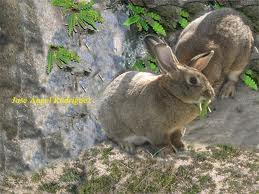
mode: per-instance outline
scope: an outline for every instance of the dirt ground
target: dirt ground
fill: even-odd
[[[246,86],[240,81],[237,87],[237,92],[234,98],[226,99],[216,99],[211,108],[213,112],[209,114],[209,117],[201,120],[197,120],[193,122],[187,127],[187,131],[184,138],[187,142],[191,143],[210,144],[220,143],[236,145],[248,147],[255,148],[259,149],[259,91],[253,91]]]

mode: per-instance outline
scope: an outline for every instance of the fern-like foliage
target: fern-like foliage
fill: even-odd
[[[80,62],[80,58],[77,54],[76,52],[70,51],[65,48],[61,46],[59,46],[51,45],[49,48],[47,60],[48,65],[47,66],[47,74],[50,74],[53,68],[54,64],[57,64],[61,69],[66,65],[74,61],[79,63]]]
[[[215,1],[217,2],[213,2],[215,3],[210,6],[215,10],[223,8],[223,4],[219,3],[221,2]]]
[[[159,68],[158,68],[156,60],[150,57],[145,59],[140,59],[136,60],[135,64],[133,65],[133,69],[139,71],[143,72],[144,71],[151,72],[157,74],[160,72]]]
[[[258,82],[259,82],[257,73],[253,71],[250,69],[248,69],[243,76],[243,80],[246,85],[253,90],[257,91],[258,89]]]
[[[73,1],[75,0],[52,0],[52,5],[56,6],[61,7],[63,8],[66,15],[67,15],[68,21],[68,32],[69,36],[72,36],[74,31],[76,27],[80,27],[84,29],[84,30],[89,29],[96,31],[97,29],[96,27],[96,23],[102,23],[104,20],[99,11],[95,10],[92,6],[96,3],[93,0],[88,3],[84,1],[77,3]]]
[[[184,10],[181,10],[180,17],[178,22],[183,29],[190,23],[189,18],[190,17],[188,12]]]
[[[158,35],[166,36],[166,32],[164,28],[160,22],[161,22],[161,16],[156,13],[152,12],[150,12],[145,8],[140,6],[132,5],[134,4],[129,4],[129,8],[132,12],[133,15],[127,19],[124,23],[124,25],[128,27],[134,24],[137,26],[139,31],[146,30],[144,31],[148,31],[151,27]]]

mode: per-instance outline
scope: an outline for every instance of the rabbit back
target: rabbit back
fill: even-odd
[[[180,36],[175,48],[175,52],[177,57],[180,62],[185,63],[191,60],[195,56],[199,54],[213,49],[215,53],[208,65],[203,71],[206,76],[212,85],[218,81],[222,80],[226,75],[234,77],[236,73],[238,76],[244,69],[248,63],[254,41],[252,32],[250,28],[247,24],[246,18],[242,16],[235,10],[228,8],[224,8],[210,12],[198,18],[189,24],[183,31]]]

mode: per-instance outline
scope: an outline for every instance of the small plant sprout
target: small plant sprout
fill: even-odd
[[[80,63],[80,59],[79,57],[76,53],[65,48],[61,46],[50,45],[49,48],[47,60],[48,65],[47,66],[47,75],[48,73],[49,75],[53,68],[53,65],[56,64],[61,68],[63,68],[65,64],[66,65],[72,62],[72,61]]]
[[[74,0],[52,0],[52,5],[64,8],[64,12],[67,17],[68,21],[68,32],[69,36],[72,36],[74,31],[75,31],[76,27],[80,27],[84,29],[85,30],[90,29],[94,31],[97,31],[96,23],[102,23],[104,20],[99,11],[95,10],[92,6],[96,3],[93,1],[88,2],[84,1],[74,2]]]
[[[161,24],[161,16],[156,13],[152,12],[149,12],[146,8],[139,6],[134,5],[130,3],[128,7],[132,11],[133,15],[134,16],[129,17],[124,23],[125,26],[128,27],[134,24],[137,26],[139,31],[146,30],[144,31],[148,31],[150,28],[150,27],[159,35],[166,36],[166,32],[164,28]]]

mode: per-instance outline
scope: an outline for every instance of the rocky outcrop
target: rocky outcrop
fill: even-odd
[[[119,73],[125,69],[125,51],[127,46],[126,37],[128,30],[122,24],[127,16],[122,6],[117,7],[117,12],[106,8],[110,2],[96,4],[96,8],[100,9],[105,22],[98,26],[99,32],[92,34],[77,34],[71,39],[67,34],[66,20],[59,9],[51,5],[50,1],[36,1],[2,0],[0,4],[2,10],[0,14],[0,92],[0,174],[9,171],[16,171],[33,170],[55,159],[67,158],[75,156],[83,149],[88,148],[105,137],[94,114],[94,104],[102,88]],[[69,66],[65,72],[55,67],[50,75],[46,74],[48,46],[52,44],[64,46],[77,52],[82,60],[79,64],[74,63]],[[13,103],[13,97],[20,98],[48,98],[54,96],[76,98],[91,98],[93,103],[81,105],[63,105],[49,104],[37,105],[30,103]]]

